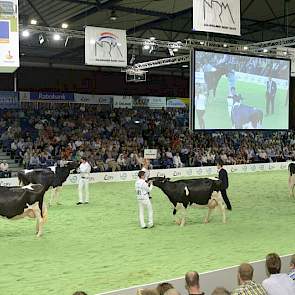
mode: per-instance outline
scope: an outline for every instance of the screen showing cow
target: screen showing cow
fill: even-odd
[[[286,59],[282,59],[250,56],[246,55],[212,52],[196,50],[193,57],[192,78],[192,124],[194,129],[288,129],[289,125],[289,93],[290,71],[290,60]]]

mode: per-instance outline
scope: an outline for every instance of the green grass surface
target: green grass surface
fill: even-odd
[[[237,83],[237,93],[242,95],[244,104],[257,108],[263,111],[264,115],[262,129],[284,129],[288,128],[288,106],[285,106],[286,95],[286,91],[278,89],[275,99],[274,114],[266,117],[266,101],[265,97],[266,87],[261,85],[256,85],[253,88],[253,84],[239,81]],[[231,129],[232,127],[231,120],[229,115],[227,106],[228,88],[228,83],[226,77],[222,77],[218,85],[215,98],[213,98],[213,94],[211,90],[204,117],[206,129]],[[196,128],[199,128],[199,123],[196,115]]]
[[[29,219],[14,221],[0,220],[0,294],[17,295],[43,295],[48,294],[71,295],[76,289],[83,289],[91,295],[99,292],[182,276],[187,270],[207,271],[238,264],[243,261],[262,260],[268,252],[275,251],[282,255],[295,252],[294,239],[295,200],[288,199],[287,180],[287,171],[230,175],[230,184],[229,194],[233,207],[233,212],[227,212],[228,224],[222,224],[220,214],[214,213],[210,224],[202,224],[207,209],[189,209],[187,226],[181,228],[174,224],[170,203],[159,189],[155,188],[152,193],[155,218],[155,229],[141,230],[138,225],[137,210],[133,182],[101,184],[91,185],[91,201],[90,205],[76,206],[77,194],[77,186],[64,187],[62,194],[63,205],[49,208],[49,219],[43,237],[39,239],[34,236],[35,221]]]

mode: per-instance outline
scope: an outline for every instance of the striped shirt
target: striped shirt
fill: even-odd
[[[293,271],[289,274],[289,276],[290,278],[294,280],[295,280],[295,270]]]
[[[261,284],[256,283],[253,281],[246,281],[246,282],[235,289],[232,293],[232,295],[267,295],[267,293]]]

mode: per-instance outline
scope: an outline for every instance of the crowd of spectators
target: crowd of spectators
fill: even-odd
[[[230,291],[223,287],[219,287],[215,288],[211,295],[290,295],[295,294],[295,279],[294,275],[295,271],[295,255],[291,256],[290,267],[291,272],[289,274],[281,273],[281,258],[275,253],[271,253],[266,256],[266,262],[265,262],[267,277],[263,280],[262,284],[258,283],[253,280],[254,270],[251,264],[247,263],[242,263],[238,268],[237,275],[238,286]],[[156,288],[142,289],[138,289],[137,295],[186,295],[180,293],[171,283],[160,283]],[[188,272],[185,276],[185,287],[188,295],[205,295],[202,289],[199,274],[196,272]]]
[[[233,131],[191,132],[188,127],[188,111],[183,109],[159,110],[150,110],[140,109],[136,110],[120,109],[101,111],[91,107],[87,109],[77,104],[68,108],[40,109],[36,110],[26,109],[15,111],[2,111],[0,122],[0,143],[5,151],[9,152],[12,158],[17,158],[20,164],[27,168],[39,168],[53,165],[58,160],[78,160],[85,155],[92,167],[92,172],[131,170],[139,169],[142,165],[145,148],[153,148],[158,150],[157,158],[151,163],[154,168],[165,168],[215,165],[220,159],[226,164],[239,164],[282,161],[295,160],[295,133],[291,131],[251,131],[243,132]]]

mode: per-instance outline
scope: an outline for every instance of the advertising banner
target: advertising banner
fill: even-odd
[[[241,35],[240,14],[240,0],[193,0],[193,30],[200,31],[219,33],[233,35]]]
[[[113,99],[113,107],[116,108],[123,108],[132,109],[133,105],[133,100],[131,96],[114,96]]]
[[[8,0],[6,1],[0,1],[0,73],[12,73],[20,66],[19,59],[19,35],[18,12],[18,0]]]
[[[111,104],[113,97],[113,96],[104,95],[100,95],[82,94],[76,94],[75,92],[74,97],[74,102],[76,103],[95,104],[103,104],[103,105],[107,104]]]
[[[118,30],[114,29],[86,26],[85,31],[85,64],[89,65],[100,66],[123,67],[127,67],[127,45],[126,30]]]
[[[17,92],[1,91],[0,92],[0,109],[16,109],[20,107],[20,104],[18,94]]]
[[[33,101],[46,101],[65,102],[73,102],[74,100],[74,93],[68,93],[50,92],[30,92],[30,100]]]
[[[190,99],[188,98],[176,98],[170,97],[172,98],[167,98],[167,108],[184,108],[189,107],[190,101]]]
[[[148,97],[148,107],[151,109],[159,109],[166,108],[166,97]]]

